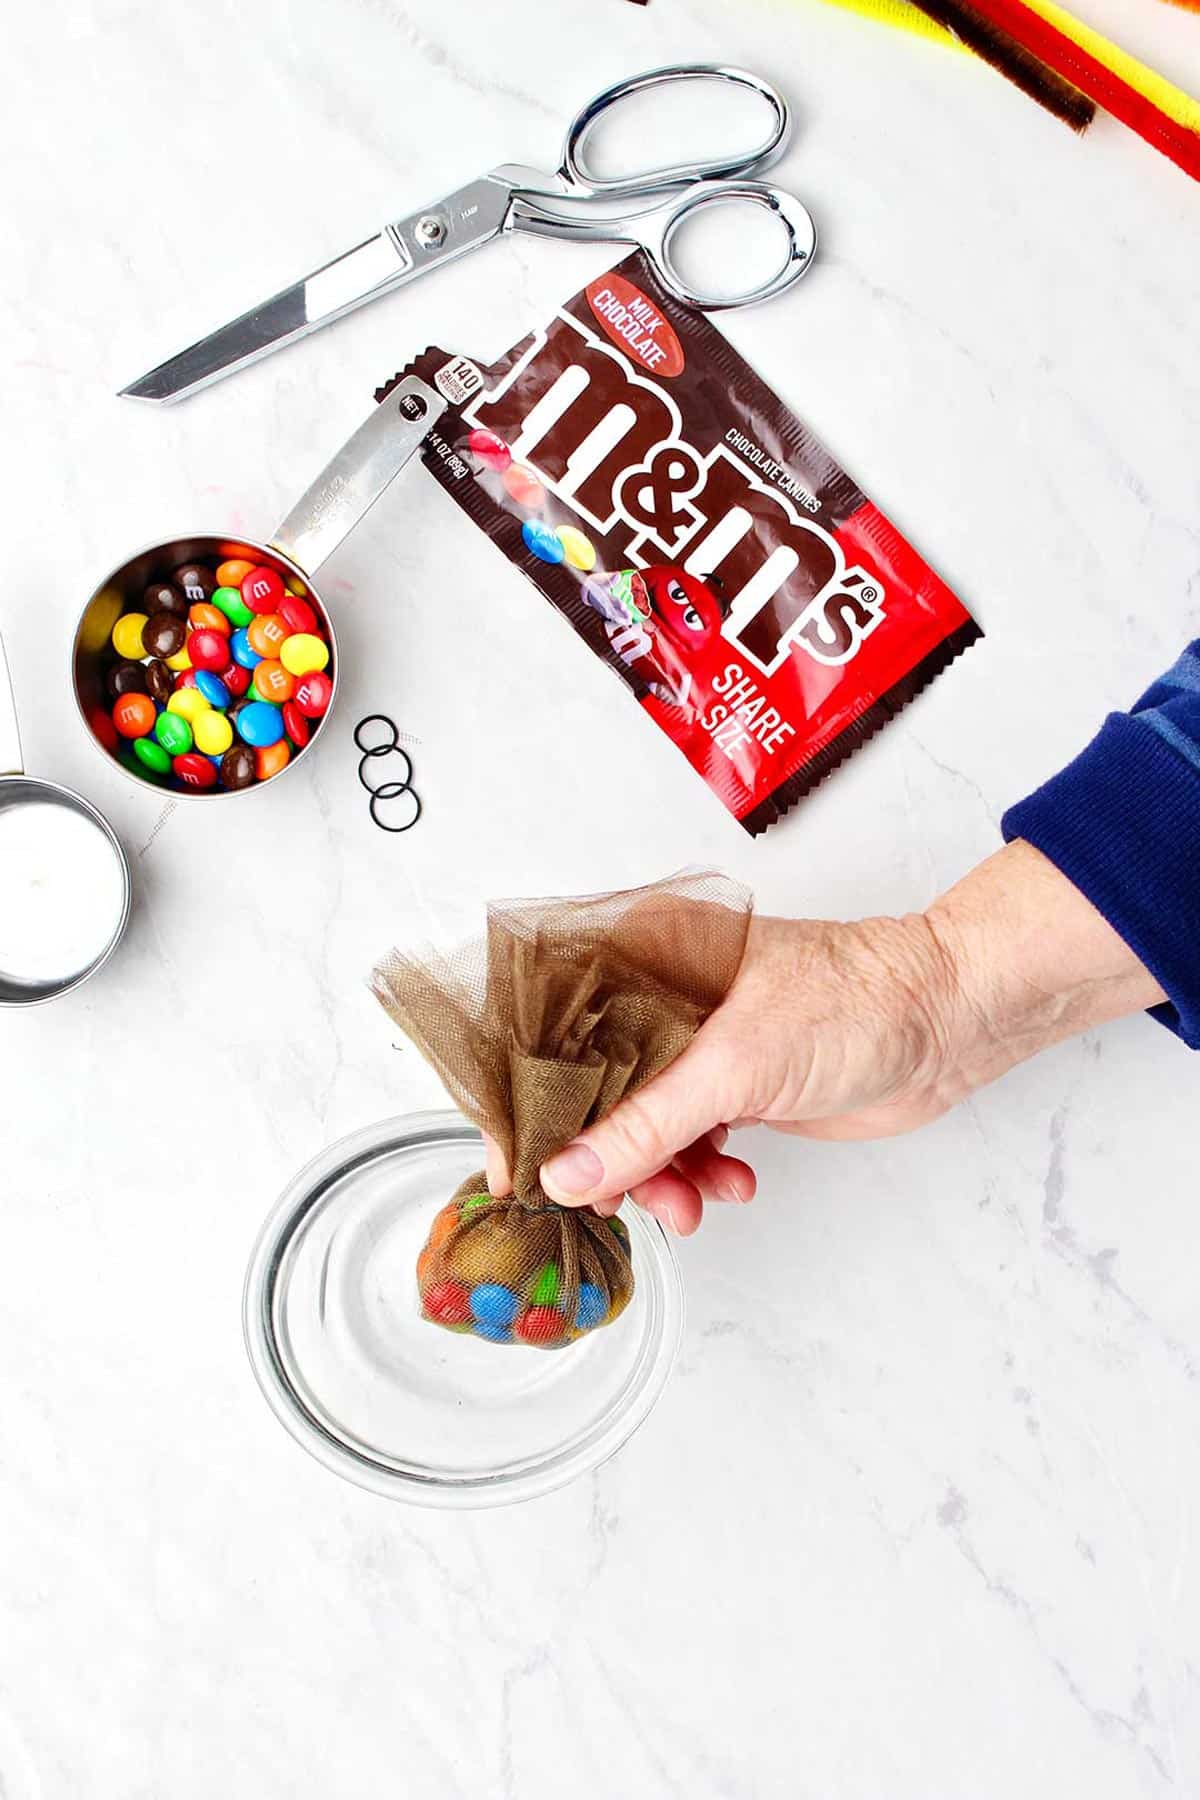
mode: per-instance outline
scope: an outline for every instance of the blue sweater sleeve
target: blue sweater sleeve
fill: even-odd
[[[1042,851],[1092,902],[1158,980],[1169,1000],[1152,1013],[1193,1048],[1200,1048],[1200,643],[1198,639],[1128,713],[1111,714],[1094,740],[1070,765],[1004,814],[1001,827],[1006,840],[1021,837]]]

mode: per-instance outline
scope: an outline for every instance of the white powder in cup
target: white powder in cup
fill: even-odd
[[[37,800],[5,806],[0,799],[0,977],[31,984],[65,982],[87,970],[107,949],[120,921],[125,893],[122,863],[108,836],[91,818],[65,805]]]

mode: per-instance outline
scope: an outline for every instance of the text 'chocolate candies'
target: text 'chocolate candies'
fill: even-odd
[[[193,561],[151,580],[140,597],[131,599],[112,629],[109,660],[101,675],[105,702],[88,712],[88,725],[102,747],[143,779],[183,793],[232,792],[262,784],[287,766],[318,729],[332,699],[331,648],[320,618],[304,592],[293,593],[277,570],[246,558],[230,557],[215,565]]]

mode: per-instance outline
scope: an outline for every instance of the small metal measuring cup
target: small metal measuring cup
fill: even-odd
[[[105,818],[83,797],[59,784],[24,774],[16,711],[2,640],[0,643],[0,1007],[28,1006],[59,997],[78,986],[106,962],[123,935],[131,910],[132,884],[128,860],[118,838]],[[5,881],[20,879],[21,869],[6,841],[6,823],[14,820],[18,810],[41,806],[57,815],[81,817],[102,834],[112,850],[120,877],[109,896],[92,894],[92,902],[106,907],[106,916],[98,918],[89,938],[97,947],[71,967],[60,972],[39,974],[13,967],[19,945],[13,942],[14,922],[2,914]],[[65,870],[64,879],[73,880],[72,871]]]
[[[73,645],[73,677],[76,702],[92,742],[132,780],[157,787],[152,774],[141,775],[116,758],[96,737],[88,715],[106,707],[105,684],[113,627],[134,601],[139,608],[146,588],[153,580],[169,580],[174,570],[187,563],[246,559],[274,569],[292,591],[301,593],[315,612],[330,645],[332,692],[322,725],[336,701],[340,662],[331,615],[311,584],[311,574],[322,565],[411,458],[448,404],[436,390],[414,375],[401,381],[344,445],[292,509],[267,544],[244,538],[197,535],[161,542],[140,551],[113,571],[97,588],[81,614]],[[210,800],[255,790],[218,788],[173,791],[174,798]],[[307,746],[296,750],[280,774],[285,774],[304,756]]]

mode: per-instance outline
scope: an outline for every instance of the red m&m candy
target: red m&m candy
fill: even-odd
[[[318,671],[304,676],[297,684],[294,696],[294,704],[306,718],[313,719],[321,717],[327,709],[332,698],[333,686],[332,680],[324,672]]]
[[[267,614],[277,611],[285,590],[282,580],[275,570],[265,566],[259,566],[246,575],[239,586],[243,600],[256,614]]]
[[[103,709],[97,707],[88,713],[88,723],[97,739],[105,749],[111,752],[116,750],[118,742],[118,734],[111,718]]]
[[[230,659],[229,638],[221,632],[207,628],[192,632],[188,639],[187,650],[194,668],[207,670],[218,673],[224,670]]]
[[[310,738],[310,727],[308,721],[293,700],[289,700],[282,708],[282,713],[286,734],[296,749],[303,748]]]
[[[429,1316],[445,1324],[467,1323],[471,1317],[468,1292],[460,1283],[444,1279],[427,1290],[424,1296],[424,1307]]]
[[[239,698],[247,692],[252,678],[251,670],[235,662],[220,672],[220,678],[233,698]]]
[[[186,786],[203,791],[214,786],[217,779],[217,770],[207,756],[196,752],[188,752],[174,757],[172,767],[175,774]]]
[[[527,1342],[541,1344],[553,1342],[563,1334],[566,1322],[564,1314],[554,1307],[546,1306],[536,1306],[530,1308],[518,1318],[514,1328],[517,1336]]]
[[[290,632],[296,634],[318,634],[321,629],[316,613],[304,598],[286,592],[278,607],[278,612],[285,622]]]

